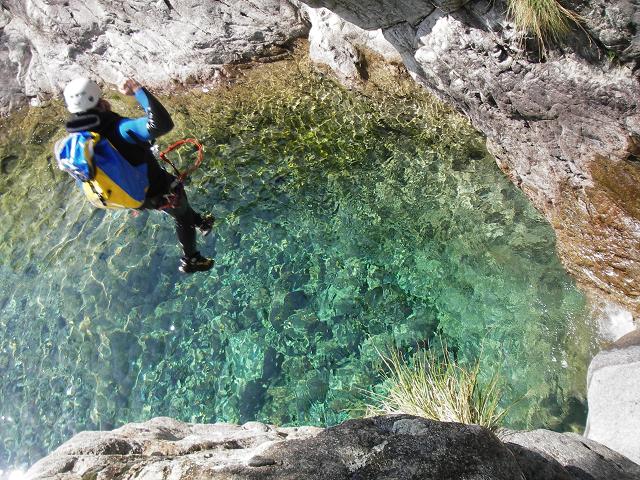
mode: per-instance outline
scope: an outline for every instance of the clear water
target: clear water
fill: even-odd
[[[196,209],[212,211],[220,220],[214,233],[201,244],[203,253],[216,257],[213,272],[186,277],[177,274],[178,251],[170,218],[153,211],[135,218],[126,212],[101,212],[89,207],[67,178],[46,163],[52,140],[60,136],[60,105],[28,113],[20,127],[4,125],[0,207],[0,466],[32,463],[80,430],[111,428],[161,415],[194,422],[259,420],[272,423],[330,425],[361,412],[365,391],[380,383],[378,349],[416,347],[440,332],[463,360],[481,355],[488,371],[499,367],[509,388],[509,401],[528,393],[509,416],[511,426],[578,429],[584,419],[584,378],[594,335],[582,297],[555,257],[553,232],[522,194],[504,178],[478,137],[464,121],[406,83],[382,91],[347,92],[302,64],[274,65],[251,74],[241,85],[211,95],[183,94],[168,102],[179,126],[174,136],[195,135],[207,145],[206,161],[187,190]],[[135,111],[120,98],[114,97],[114,108]]]

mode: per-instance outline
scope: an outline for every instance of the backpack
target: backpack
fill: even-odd
[[[147,164],[133,166],[123,157],[107,139],[102,139],[98,133],[87,131],[80,131],[69,135],[55,144],[55,154],[59,168],[69,174],[76,179],[90,203],[99,208],[115,209],[122,208],[140,208],[144,202],[149,185],[147,174]]]

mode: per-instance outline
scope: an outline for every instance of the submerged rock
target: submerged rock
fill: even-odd
[[[640,311],[640,194],[640,85],[637,66],[640,60],[638,25],[640,6],[632,2],[563,2],[582,16],[580,26],[574,25],[560,49],[549,49],[545,57],[535,50],[535,42],[524,39],[505,15],[506,1],[434,2],[371,0],[306,0],[307,6],[328,8],[342,18],[324,11],[310,16],[313,23],[310,47],[315,59],[337,67],[342,78],[349,70],[344,61],[357,56],[363,35],[354,42],[350,22],[366,30],[377,30],[401,55],[405,65],[416,80],[469,117],[476,128],[483,132],[500,168],[522,189],[555,227],[561,260],[583,286],[595,291],[639,315]]]
[[[456,479],[499,480],[547,480],[612,479],[623,480],[639,478],[640,466],[594,442],[574,436],[545,431],[523,433],[511,432],[505,445],[491,432],[479,426],[439,422],[406,415],[351,420],[332,428],[279,428],[252,421],[241,426],[225,424],[205,425],[186,424],[169,418],[156,418],[145,423],[129,424],[110,432],[83,432],[34,465],[27,474],[28,479],[75,479],[79,478],[112,479],[136,478],[141,479],[171,478],[175,480],[196,478],[245,479],[368,480],[401,479],[440,480]]]
[[[600,352],[591,362],[588,373],[588,397],[589,411],[585,436],[603,444],[625,455],[636,462],[640,462],[640,417],[638,413],[640,406],[640,329],[623,336],[608,349]]]

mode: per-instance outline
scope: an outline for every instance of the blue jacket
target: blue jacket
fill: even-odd
[[[150,149],[154,140],[158,137],[169,132],[173,127],[173,123],[169,114],[159,101],[143,87],[135,92],[135,97],[145,112],[145,116],[137,118],[122,117],[114,112],[95,109],[72,115],[65,125],[67,132],[74,132],[88,130],[99,133],[102,137],[108,139],[127,161],[133,165],[148,164],[149,189],[147,193],[147,198],[151,198],[168,193],[174,177],[162,168]]]

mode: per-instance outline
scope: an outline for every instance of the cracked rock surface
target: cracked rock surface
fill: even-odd
[[[129,424],[110,432],[83,432],[34,465],[27,474],[27,478],[67,480],[91,478],[96,480],[153,479],[223,479],[388,480],[401,478],[405,480],[532,480],[536,479],[555,480],[607,479],[628,480],[639,478],[640,466],[603,446],[575,435],[566,435],[540,430],[533,432],[509,432],[504,443],[489,431],[479,426],[438,422],[405,415],[352,420],[328,429],[311,427],[280,428],[252,422],[239,426],[226,424],[204,425],[187,424],[168,418],[156,418],[145,423]]]
[[[107,83],[118,83],[127,77],[134,77],[148,85],[165,87],[172,84],[204,83],[220,74],[220,65],[246,61],[253,58],[276,57],[284,52],[281,47],[297,37],[306,36],[308,27],[299,16],[298,9],[286,0],[236,0],[232,1],[160,0],[156,1],[70,0],[3,0],[0,9],[0,114],[30,100],[35,105],[40,100],[60,91],[69,80],[80,75],[90,76]]]
[[[566,267],[585,288],[640,315],[640,85],[639,79],[640,39],[637,29],[640,19],[640,3],[633,1],[608,2],[597,0],[563,2],[583,17],[582,27],[575,26],[561,47],[550,49],[545,59],[530,48],[536,42],[523,42],[506,15],[505,1],[443,1],[421,2],[381,0],[306,0],[308,6],[328,8],[343,19],[367,30],[380,29],[382,35],[401,55],[405,64],[416,80],[469,117],[475,126],[486,135],[489,147],[500,167],[546,216],[557,233],[559,254]],[[326,14],[312,17],[314,30],[326,30],[332,35],[344,28]]]

